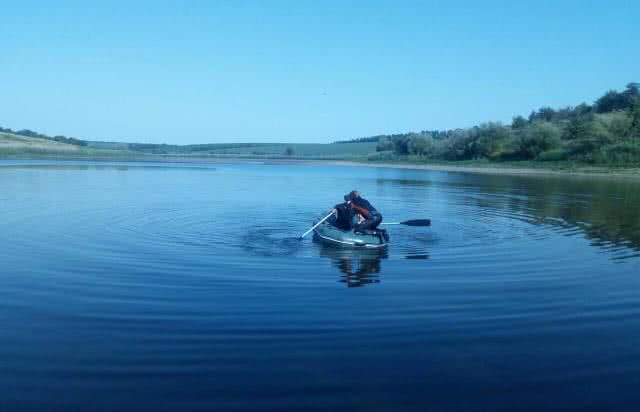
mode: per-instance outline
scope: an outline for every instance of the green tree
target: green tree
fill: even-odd
[[[392,140],[385,136],[378,138],[378,142],[376,147],[376,151],[380,152],[383,151],[387,151],[394,150],[394,145],[392,141]]]
[[[624,92],[620,93],[614,90],[610,90],[603,96],[596,101],[596,108],[599,113],[607,113],[612,111],[629,109],[633,106],[635,101],[640,95],[640,83],[628,83]]]
[[[608,113],[595,115],[590,123],[589,133],[585,134],[584,138],[591,138],[597,140],[599,144],[610,144],[628,138],[631,127],[632,120],[629,111],[617,111]]]
[[[544,107],[539,109],[538,114],[538,120],[542,120],[545,121],[550,122],[553,120],[556,113],[555,110],[549,107]]]
[[[463,160],[472,158],[472,153],[471,148],[474,138],[471,133],[470,129],[457,129],[451,132],[450,137],[443,141],[438,152],[438,156],[448,160]]]
[[[526,129],[520,139],[519,144],[519,152],[522,158],[529,159],[535,159],[543,152],[559,148],[561,144],[561,132],[558,127],[551,123],[547,122],[536,122]]]
[[[595,105],[598,113],[605,113],[620,109],[624,104],[624,100],[622,96],[618,92],[614,90],[610,90],[596,101]]]
[[[498,158],[504,154],[506,145],[512,137],[511,129],[508,128],[499,123],[487,123],[475,128],[474,129],[473,141],[470,146],[472,151],[471,156],[473,158],[484,158],[493,159]]]
[[[593,134],[593,118],[591,114],[586,116],[574,116],[565,127],[562,134],[562,139],[571,141],[579,139],[590,138]]]
[[[640,98],[640,83],[632,82],[626,85],[626,89],[622,94],[624,95],[626,102],[627,106],[632,107],[635,103],[638,98]]]
[[[434,146],[432,137],[428,135],[413,135],[408,138],[407,145],[407,151],[411,154],[422,156],[430,155],[433,151]]]
[[[640,139],[640,98],[636,98],[633,106],[630,113],[631,123],[629,131],[629,136],[633,139]]]
[[[589,105],[583,102],[574,108],[572,115],[573,116],[582,116],[587,115],[592,112],[593,108]]]
[[[527,124],[527,120],[522,116],[518,115],[518,116],[513,117],[512,123],[511,127],[513,128],[511,129],[520,129],[524,128]]]

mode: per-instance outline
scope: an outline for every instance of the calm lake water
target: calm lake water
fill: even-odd
[[[218,410],[445,411],[638,410],[640,400],[640,182],[581,178],[495,176],[393,169],[306,165],[35,162],[3,162],[0,170],[0,411],[207,411]],[[390,226],[392,246],[383,255],[335,250],[298,236],[352,189],[358,189],[391,221],[431,217],[431,228]]]

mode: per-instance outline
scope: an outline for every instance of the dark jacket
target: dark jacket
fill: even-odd
[[[342,203],[344,204],[339,204],[335,206],[337,213],[335,225],[339,228],[343,230],[351,230],[353,227],[353,218],[354,214],[353,209],[346,203]]]
[[[352,203],[361,208],[363,208],[370,212],[375,212],[377,211],[369,201],[362,197],[352,198]]]

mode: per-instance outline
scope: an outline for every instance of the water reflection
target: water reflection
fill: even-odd
[[[425,260],[429,259],[429,254],[428,254],[424,253],[426,254],[415,254],[407,255],[406,254],[405,259],[414,260]]]
[[[381,260],[388,258],[387,250],[342,249],[318,243],[320,250],[320,256],[330,259],[332,264],[341,274],[339,282],[343,283],[348,287],[360,287],[372,284],[380,283],[379,276],[381,272]]]
[[[188,164],[177,164],[167,163],[163,164],[159,163],[155,164],[123,163],[111,163],[107,161],[99,163],[41,163],[35,163],[17,164],[9,163],[0,165],[1,170],[24,170],[63,171],[85,171],[94,170],[98,171],[111,170],[124,171],[145,169],[152,170],[169,170],[174,171],[187,170],[202,170],[213,171],[217,168],[206,165]]]
[[[637,180],[609,179],[601,179],[585,177],[567,177],[477,176],[468,175],[465,181],[450,181],[445,184],[450,188],[454,188],[450,201],[474,207],[479,213],[480,218],[498,218],[505,217],[513,221],[523,221],[536,226],[545,226],[565,236],[581,235],[590,240],[592,246],[614,253],[613,259],[623,259],[637,256],[640,250],[640,184]]]

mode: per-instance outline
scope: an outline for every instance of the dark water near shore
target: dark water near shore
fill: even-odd
[[[406,170],[297,165],[40,162],[0,162],[0,411],[200,411],[220,410],[445,411],[638,410],[640,379],[640,182],[583,178],[494,176]],[[386,221],[431,217],[432,228],[389,227],[392,244],[385,254],[372,254],[335,250],[297,237],[348,191],[357,188],[383,213]]]

